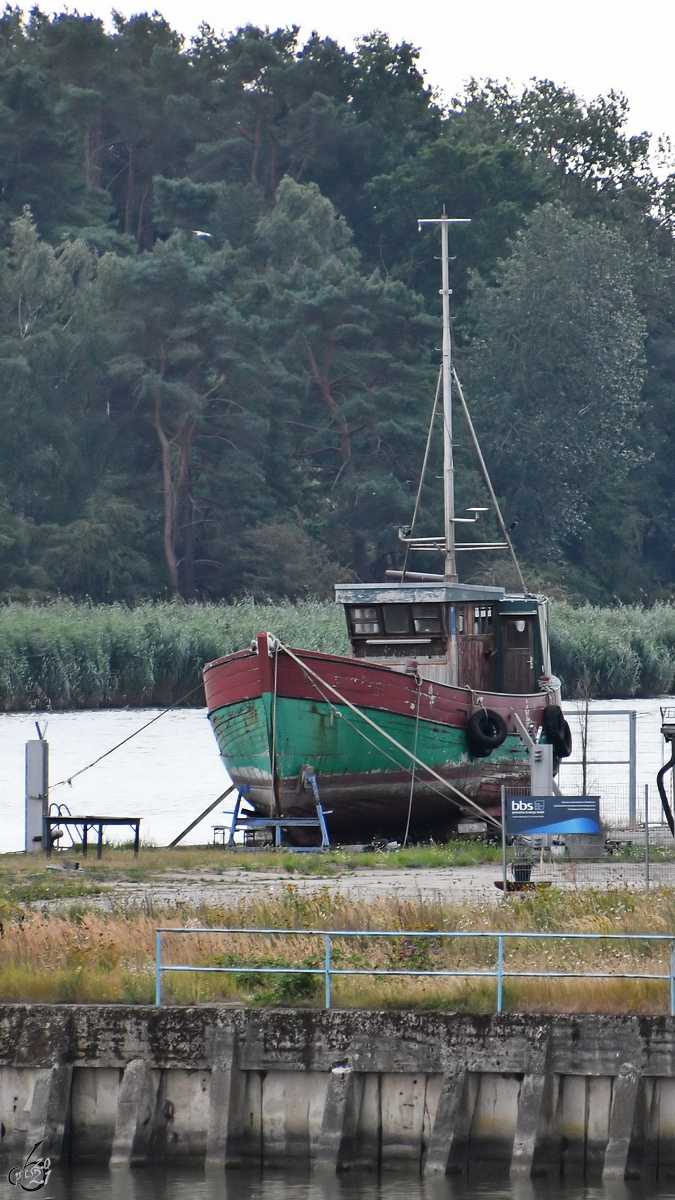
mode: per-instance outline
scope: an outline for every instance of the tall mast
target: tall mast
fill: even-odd
[[[450,299],[448,252],[448,224],[470,223],[468,219],[447,218],[443,204],[442,217],[432,219],[420,219],[417,225],[441,224],[442,312],[443,339],[442,344],[442,378],[444,445],[444,464],[443,471],[444,493],[444,527],[445,559],[444,578],[452,583],[457,581],[455,542],[454,472],[451,393],[452,377],[450,319]]]

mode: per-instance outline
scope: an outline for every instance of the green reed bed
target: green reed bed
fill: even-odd
[[[666,694],[672,690],[675,676],[675,604],[658,604],[649,609],[632,606],[600,608],[588,604],[578,607],[555,601],[550,606],[551,651],[554,671],[562,678],[567,696],[587,692],[590,696],[623,697],[635,696],[646,697]]]
[[[205,662],[247,646],[260,629],[270,629],[292,644],[345,654],[349,649],[341,613],[334,606],[312,601],[263,605],[247,602],[209,605],[149,602],[130,609],[122,605],[96,606],[61,600],[44,605],[7,604],[2,609],[0,624],[0,707],[7,711],[39,707],[63,709],[133,705],[165,705],[186,696],[185,704],[202,705],[201,674]]]
[[[201,673],[204,662],[247,646],[258,631],[267,628],[292,645],[333,653],[349,653],[342,606],[313,600],[291,603],[186,604],[179,602],[148,602],[135,607],[93,605],[60,600],[43,605],[4,604],[0,624],[0,708],[6,711],[39,708],[67,709],[132,705],[166,705],[182,699],[184,704],[202,704]],[[659,604],[648,610],[633,606],[603,609],[588,605],[577,607],[558,601],[551,604],[551,633],[553,668],[561,677],[568,697],[584,689],[597,696],[651,696],[671,691],[675,675],[675,604]]]
[[[553,888],[495,904],[429,902],[387,897],[375,902],[353,900],[319,887],[310,895],[289,884],[278,894],[227,907],[181,906],[152,912],[144,904],[101,914],[82,896],[49,911],[15,903],[3,911],[0,944],[0,1001],[152,1002],[154,995],[154,943],[156,926],[200,926],[204,931],[190,935],[164,934],[164,963],[234,967],[229,974],[189,972],[165,976],[163,990],[166,1002],[195,1004],[221,1001],[246,1005],[322,1005],[323,977],[300,973],[299,968],[322,968],[324,937],[281,932],[286,929],[391,930],[395,935],[387,938],[333,937],[333,964],[342,967],[426,970],[433,974],[421,977],[344,976],[333,979],[333,1004],[346,1007],[459,1009],[489,1011],[495,1007],[495,980],[480,977],[444,978],[434,974],[439,968],[495,969],[496,943],[475,937],[447,939],[436,936],[440,931],[545,930],[564,932],[669,933],[675,929],[675,896],[669,890],[653,891],[649,897],[632,892],[563,892]],[[669,1011],[667,982],[608,980],[531,980],[519,978],[505,981],[506,1008],[554,1011]],[[669,950],[656,943],[549,941],[529,944],[508,940],[505,956],[506,970],[668,972]],[[265,934],[212,932],[219,927],[269,929]],[[284,974],[266,975],[251,970],[262,965],[289,968]]]

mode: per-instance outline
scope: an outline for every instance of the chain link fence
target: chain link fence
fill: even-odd
[[[573,734],[573,755],[562,763],[556,781],[563,795],[599,795],[602,835],[535,836],[508,840],[504,865],[508,890],[534,885],[571,887],[634,888],[675,886],[675,841],[664,818],[655,776],[671,753],[661,733],[661,705],[660,701],[585,702],[566,702],[564,709]],[[666,775],[666,790],[673,807],[673,773]],[[509,788],[509,794],[522,794],[522,790]]]

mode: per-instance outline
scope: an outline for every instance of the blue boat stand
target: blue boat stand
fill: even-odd
[[[313,828],[319,831],[321,838],[321,846],[306,846],[292,845],[283,848],[295,851],[311,851],[330,849],[330,841],[325,819],[331,810],[324,811],[321,804],[316,776],[308,773],[305,778],[312,788],[316,809],[316,817],[262,817],[240,812],[242,800],[247,800],[243,789],[238,791],[225,848],[235,848],[234,836],[238,830],[273,830],[275,848],[282,847],[282,833],[284,829],[303,828]],[[225,826],[214,826],[214,840],[216,831],[222,832],[224,841]]]

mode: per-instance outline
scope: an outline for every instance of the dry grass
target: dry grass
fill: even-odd
[[[607,933],[675,933],[675,895],[666,889],[646,896],[629,892],[564,892],[554,889],[515,898],[504,904],[423,902],[388,897],[376,902],[351,901],[320,887],[310,896],[288,884],[280,898],[248,901],[233,908],[180,908],[154,913],[142,910],[103,914],[88,910],[82,898],[60,913],[17,907],[0,925],[0,999],[7,1001],[151,1002],[154,995],[154,944],[157,925],[202,926],[207,931],[189,936],[165,934],[164,962],[200,965],[227,965],[237,969],[230,974],[166,974],[163,991],[167,1002],[196,1003],[218,1000],[248,1004],[322,1004],[322,977],[295,973],[268,975],[252,973],[252,966],[322,967],[324,937],[281,934],[284,928],[395,930],[392,938],[333,938],[333,965],[355,969],[495,969],[496,944],[480,938],[452,939],[419,936],[439,931],[524,930]],[[420,977],[337,976],[333,982],[333,999],[336,1006],[480,1010],[495,1009],[495,981],[483,978],[446,978],[434,974]],[[505,1007],[541,1011],[667,1012],[668,984],[656,981],[518,979],[505,981]],[[582,942],[551,940],[537,943],[507,942],[505,969],[668,973],[670,943]],[[208,931],[221,926],[269,928],[268,934],[217,934]]]

